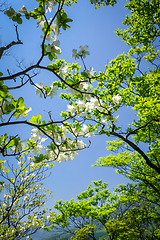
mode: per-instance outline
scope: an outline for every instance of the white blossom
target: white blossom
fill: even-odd
[[[108,123],[106,119],[102,119],[102,123],[109,125],[108,124]]]
[[[35,165],[35,163],[33,161],[30,165],[32,166],[30,167],[34,167]]]
[[[78,92],[70,87],[66,87],[67,92],[71,92],[73,95],[77,93]]]
[[[119,118],[119,115],[117,116],[113,119],[114,123],[116,123],[118,118]]]
[[[48,34],[45,39],[45,40],[50,41],[56,41],[56,36],[50,36],[50,34]],[[42,34],[41,36],[42,40],[44,37]]]
[[[81,128],[82,132],[87,133],[89,130],[88,126],[85,124],[83,124],[82,129]]]
[[[96,135],[92,132],[87,133],[86,135],[88,138],[92,136],[94,136]]]
[[[94,107],[99,107],[99,102],[97,98],[95,97],[96,98],[92,98],[90,99],[91,105],[92,103]]]
[[[90,69],[86,70],[87,75],[91,78],[92,77],[94,76],[95,71],[93,71],[93,67],[90,67]]]
[[[48,9],[50,13],[52,11],[54,6],[56,6],[57,2],[53,0],[48,0],[47,3],[46,14],[48,11]]]
[[[31,132],[31,140],[38,141],[40,139],[40,135],[39,137],[38,132],[39,134],[38,129],[32,129]]]
[[[41,138],[40,145],[43,141],[44,142],[49,138]]]
[[[45,135],[37,128],[34,128],[31,130],[33,134],[40,135],[41,136]]]
[[[79,154],[75,151],[70,151],[68,157],[68,161],[71,160],[73,160],[74,159],[76,155],[77,155]]]
[[[44,20],[42,20],[38,22],[37,25],[39,26],[40,24],[41,28],[43,28],[46,21]]]
[[[61,78],[64,78],[62,77],[66,74],[68,67],[67,65],[62,64],[62,65],[59,70],[59,73],[58,73]]]
[[[76,59],[74,60],[79,59],[79,54],[77,53],[77,49],[73,49],[72,52],[72,58],[74,58]]]
[[[24,115],[30,113],[28,112],[32,111],[32,108],[30,107],[29,109],[23,112]],[[21,114],[22,114],[22,113],[21,112]]]
[[[38,145],[34,147],[33,152],[33,153],[37,155],[41,153],[44,148],[44,145],[40,144],[38,144]]]
[[[27,10],[25,6],[23,5],[22,5],[20,10],[17,10],[20,12],[26,14],[27,12]]]
[[[24,182],[30,177],[28,176],[24,177],[20,180],[23,182]]]
[[[67,144],[68,142],[68,147],[72,147],[73,143],[73,140],[68,139]]]
[[[113,104],[116,104],[114,105],[119,104],[119,100],[121,99],[121,95],[120,97],[119,94],[117,95],[112,98]]]
[[[54,135],[54,137],[57,143],[60,143],[61,141],[61,135],[55,132]]]
[[[24,195],[24,199],[23,197],[24,201],[25,201],[29,199],[30,195],[28,193],[25,197]]]
[[[17,164],[20,166],[22,165],[22,162],[20,161],[19,160]]]
[[[36,142],[41,139],[43,138],[39,137],[44,135],[39,129],[35,128],[34,127],[31,131],[31,141],[32,139],[35,143]]]
[[[24,141],[19,141],[17,145],[12,147],[11,150],[14,152],[21,152],[23,149],[24,148],[27,146],[26,140],[22,140]]]
[[[65,134],[69,131],[68,130],[65,126],[62,125],[60,126],[62,129],[63,134]]]
[[[94,106],[93,107],[93,103],[89,102],[88,101],[85,105],[86,111],[91,112]]]
[[[81,82],[80,84],[80,88],[81,90],[85,90],[89,91],[89,84],[86,82]]]
[[[49,43],[47,46],[45,50],[46,50],[46,52],[50,53],[53,57],[55,53],[57,54],[61,54],[62,51],[61,50],[59,47],[60,45],[60,41],[58,40],[54,41],[53,41],[51,45]]]
[[[66,110],[71,113],[72,117],[76,111],[77,110],[75,106],[67,104],[68,109]]]
[[[57,91],[58,87],[56,85],[54,88],[52,84],[51,87],[50,92],[46,95],[49,96],[50,96],[52,100],[53,96],[57,95]]]
[[[47,216],[47,220],[50,221],[51,220],[51,216]]]
[[[55,159],[55,153],[54,152],[50,150],[45,148],[45,155],[48,155],[49,159],[49,161],[54,161]]]
[[[88,47],[86,44],[84,47],[82,46],[79,47],[80,51],[79,50],[78,55],[84,58],[87,56],[85,55],[90,55],[90,52],[88,51]]]
[[[59,163],[65,161],[69,160],[68,159],[68,156],[66,155],[64,154],[66,153],[60,153],[57,159],[57,160]]]
[[[53,23],[53,31],[55,35],[55,37],[60,34],[60,30],[58,24],[54,22]]]
[[[80,100],[77,100],[76,103],[80,110],[82,110],[85,106],[85,102]]]
[[[38,94],[40,94],[41,99],[42,97],[42,93],[44,92],[43,87],[43,83],[40,83],[40,85],[36,83],[35,86],[36,90],[37,89],[35,93]]]
[[[83,149],[86,145],[82,140],[78,140],[77,143],[77,145],[79,149]]]

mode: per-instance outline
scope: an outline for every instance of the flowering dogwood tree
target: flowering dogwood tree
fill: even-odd
[[[0,136],[0,151],[3,157],[8,158],[7,162],[12,170],[9,158],[18,156],[24,158],[28,153],[32,156],[29,165],[28,175],[20,163],[22,175],[14,175],[17,179],[21,176],[23,185],[27,176],[36,180],[31,173],[33,164],[46,166],[52,162],[60,162],[73,160],[78,151],[89,147],[90,141],[84,140],[96,135],[114,136],[116,140],[109,142],[109,150],[117,151],[122,148],[127,150],[115,156],[111,155],[99,159],[96,165],[117,167],[119,172],[125,175],[136,183],[146,201],[157,203],[160,190],[158,185],[160,173],[159,152],[159,144],[160,140],[159,131],[159,108],[160,104],[159,83],[159,57],[158,42],[160,34],[159,24],[159,0],[129,0],[125,7],[131,11],[131,15],[127,15],[124,23],[127,27],[125,31],[117,30],[117,34],[130,46],[129,52],[120,54],[106,66],[105,72],[95,72],[92,66],[89,70],[85,63],[85,58],[90,54],[88,44],[72,50],[72,58],[82,60],[83,72],[77,63],[68,63],[64,60],[57,58],[62,52],[58,38],[61,31],[69,29],[72,20],[67,14],[65,6],[71,7],[77,0],[36,0],[37,7],[30,11],[23,4],[19,10],[10,7],[3,12],[9,19],[15,23],[23,25],[24,21],[34,20],[42,31],[41,42],[41,53],[35,64],[25,67],[19,63],[19,69],[15,74],[9,69],[0,69],[0,128],[6,128],[6,133]],[[27,83],[35,88],[35,93],[44,99],[48,98],[52,99],[60,91],[59,97],[67,101],[66,111],[61,112],[59,120],[53,120],[52,114],[48,111],[48,119],[43,119],[42,112],[28,119],[28,113],[33,109],[25,105],[25,99],[21,95],[17,100],[11,92],[17,89],[25,88]],[[137,116],[133,122],[128,122],[129,126],[124,130],[119,124],[117,111],[123,107],[133,108]],[[11,136],[7,131],[8,126],[30,126],[30,138],[23,140],[18,132]],[[35,80],[38,76],[38,70],[46,71],[56,78],[49,86],[45,86],[43,81],[39,85]],[[0,48],[0,57],[2,62],[4,53],[16,45],[22,44],[17,24],[15,30],[17,39]],[[89,0],[96,7],[108,5],[114,6],[117,0]],[[11,192],[4,199],[8,205],[17,193]],[[13,235],[7,236],[15,238],[15,231],[18,236],[28,236],[22,230],[20,234],[17,230],[13,229]],[[130,192],[133,186],[129,186],[124,190],[123,186],[120,191],[126,197],[125,191]],[[105,225],[108,232],[112,232],[110,221]],[[47,58],[51,62],[47,65],[43,64],[43,60]],[[152,233],[158,238],[160,232],[156,231]],[[141,143],[145,144],[145,151],[141,147]],[[145,69],[140,64],[146,62]],[[2,173],[7,173],[1,165]],[[25,205],[25,209],[30,209],[30,205]],[[9,225],[6,221],[4,225],[7,229]],[[23,194],[26,200],[28,201],[27,196]],[[144,193],[147,186],[148,192]],[[2,181],[2,186],[6,183]],[[156,212],[160,210],[156,207]],[[150,194],[153,198],[149,198]]]
[[[0,178],[1,176],[0,186],[1,196],[3,193],[3,200],[0,201],[0,222],[1,226],[0,231],[0,239],[21,239],[24,237],[29,236],[36,232],[37,230],[46,226],[48,220],[47,215],[47,209],[43,208],[48,197],[47,196],[47,190],[43,186],[42,181],[48,176],[47,171],[50,166],[42,163],[34,163],[32,158],[28,156],[24,156],[26,157],[17,158],[17,163],[11,163],[11,161],[0,161]],[[48,194],[51,195],[51,191]]]

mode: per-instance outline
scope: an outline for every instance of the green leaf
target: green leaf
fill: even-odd
[[[34,156],[35,161],[34,159],[35,164],[36,163],[39,163],[47,159],[48,161],[49,157],[50,156],[41,154],[38,156]]]
[[[32,116],[30,120],[28,121],[31,123],[35,124],[39,124],[39,123],[41,119],[41,115],[39,114],[36,116]]]
[[[20,24],[22,24],[22,18],[18,17],[17,19],[17,23]]]
[[[28,21],[30,19],[30,15],[27,13],[26,12],[25,16]]]
[[[53,151],[56,150],[56,146],[52,141],[51,145],[46,146],[51,150]]]
[[[8,93],[8,89],[6,85],[4,85],[3,81],[0,81],[0,96],[4,98],[6,98]]]
[[[52,54],[48,54],[48,57],[50,61],[52,61],[54,57],[53,56]]]
[[[13,16],[12,19],[13,21],[17,22],[17,16]]]
[[[21,97],[20,97],[17,102],[16,107],[18,109],[24,109],[25,108],[25,104],[23,103],[24,101],[25,100]]]

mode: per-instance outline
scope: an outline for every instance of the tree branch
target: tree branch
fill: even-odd
[[[19,44],[23,44],[19,38],[18,29],[17,31],[17,27],[15,24],[17,39],[17,41],[13,41],[5,46],[4,47],[0,47],[0,60],[2,56],[4,51],[10,48],[15,45]]]
[[[146,162],[147,165],[153,169],[159,174],[160,174],[160,168],[156,166],[156,165],[152,163],[145,153],[136,145],[125,137],[124,137],[119,134],[115,132],[110,132],[110,134],[115,136],[121,139],[125,142],[130,146],[143,157]]]
[[[142,126],[130,132],[126,135],[126,139],[127,138],[132,134],[134,134],[141,129],[145,128],[148,124],[149,124],[154,120],[150,120],[149,122]]]

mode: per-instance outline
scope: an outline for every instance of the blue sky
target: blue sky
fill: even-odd
[[[115,7],[105,7],[95,10],[88,0],[80,0],[71,8],[67,7],[66,11],[69,18],[74,20],[70,24],[71,28],[66,31],[61,31],[62,33],[58,38],[61,43],[62,54],[57,57],[64,59],[68,62],[76,61],[71,57],[72,49],[77,48],[81,45],[88,45],[90,53],[85,60],[88,69],[92,66],[97,71],[104,71],[107,63],[121,53],[128,51],[128,48],[122,40],[116,36],[115,31],[118,28],[123,28],[122,22],[128,12],[124,7],[126,1],[120,0]],[[52,175],[44,181],[44,186],[53,192],[54,198],[46,203],[46,206],[50,207],[54,204],[54,200],[65,200],[73,198],[82,191],[86,190],[87,186],[94,180],[102,180],[109,183],[109,188],[111,191],[119,184],[128,182],[128,180],[115,173],[115,169],[102,167],[91,167],[99,157],[105,156],[110,153],[106,148],[106,141],[110,140],[104,136],[97,136],[90,139],[92,143],[89,149],[82,150],[77,157],[73,161],[61,163],[56,163],[52,170]],[[1,68],[4,73],[8,67],[13,72],[17,72],[15,65],[15,57],[20,60],[24,59],[25,67],[36,61],[40,58],[40,51],[41,37],[42,33],[41,28],[36,28],[36,21],[32,20],[30,21],[24,20],[24,24],[18,26],[20,38],[24,44],[15,47],[10,51],[11,56],[5,56],[1,61]],[[48,115],[44,110],[51,111],[55,120],[59,120],[59,115],[61,111],[66,109],[66,103],[58,98],[58,95],[52,99],[42,99],[35,95],[35,87],[28,85],[27,86],[12,92],[15,97],[23,96],[27,107],[32,107],[32,111],[28,117],[41,113],[45,119]],[[15,29],[13,25],[14,23],[4,15],[1,20],[1,40],[4,45],[16,39]],[[24,126],[15,127],[1,128],[1,133],[8,132],[11,134],[19,133],[22,138],[30,137],[31,128]],[[120,110],[119,125],[123,126],[132,121],[133,117],[132,111],[128,109]],[[49,73],[41,72],[34,82],[38,83],[42,82],[49,86],[56,78]],[[23,1],[17,0],[9,2],[17,11],[23,3],[29,10],[36,7],[36,1]],[[49,60],[45,59],[43,64],[49,64]],[[13,83],[9,82],[10,87]],[[78,62],[81,66],[82,62]]]

